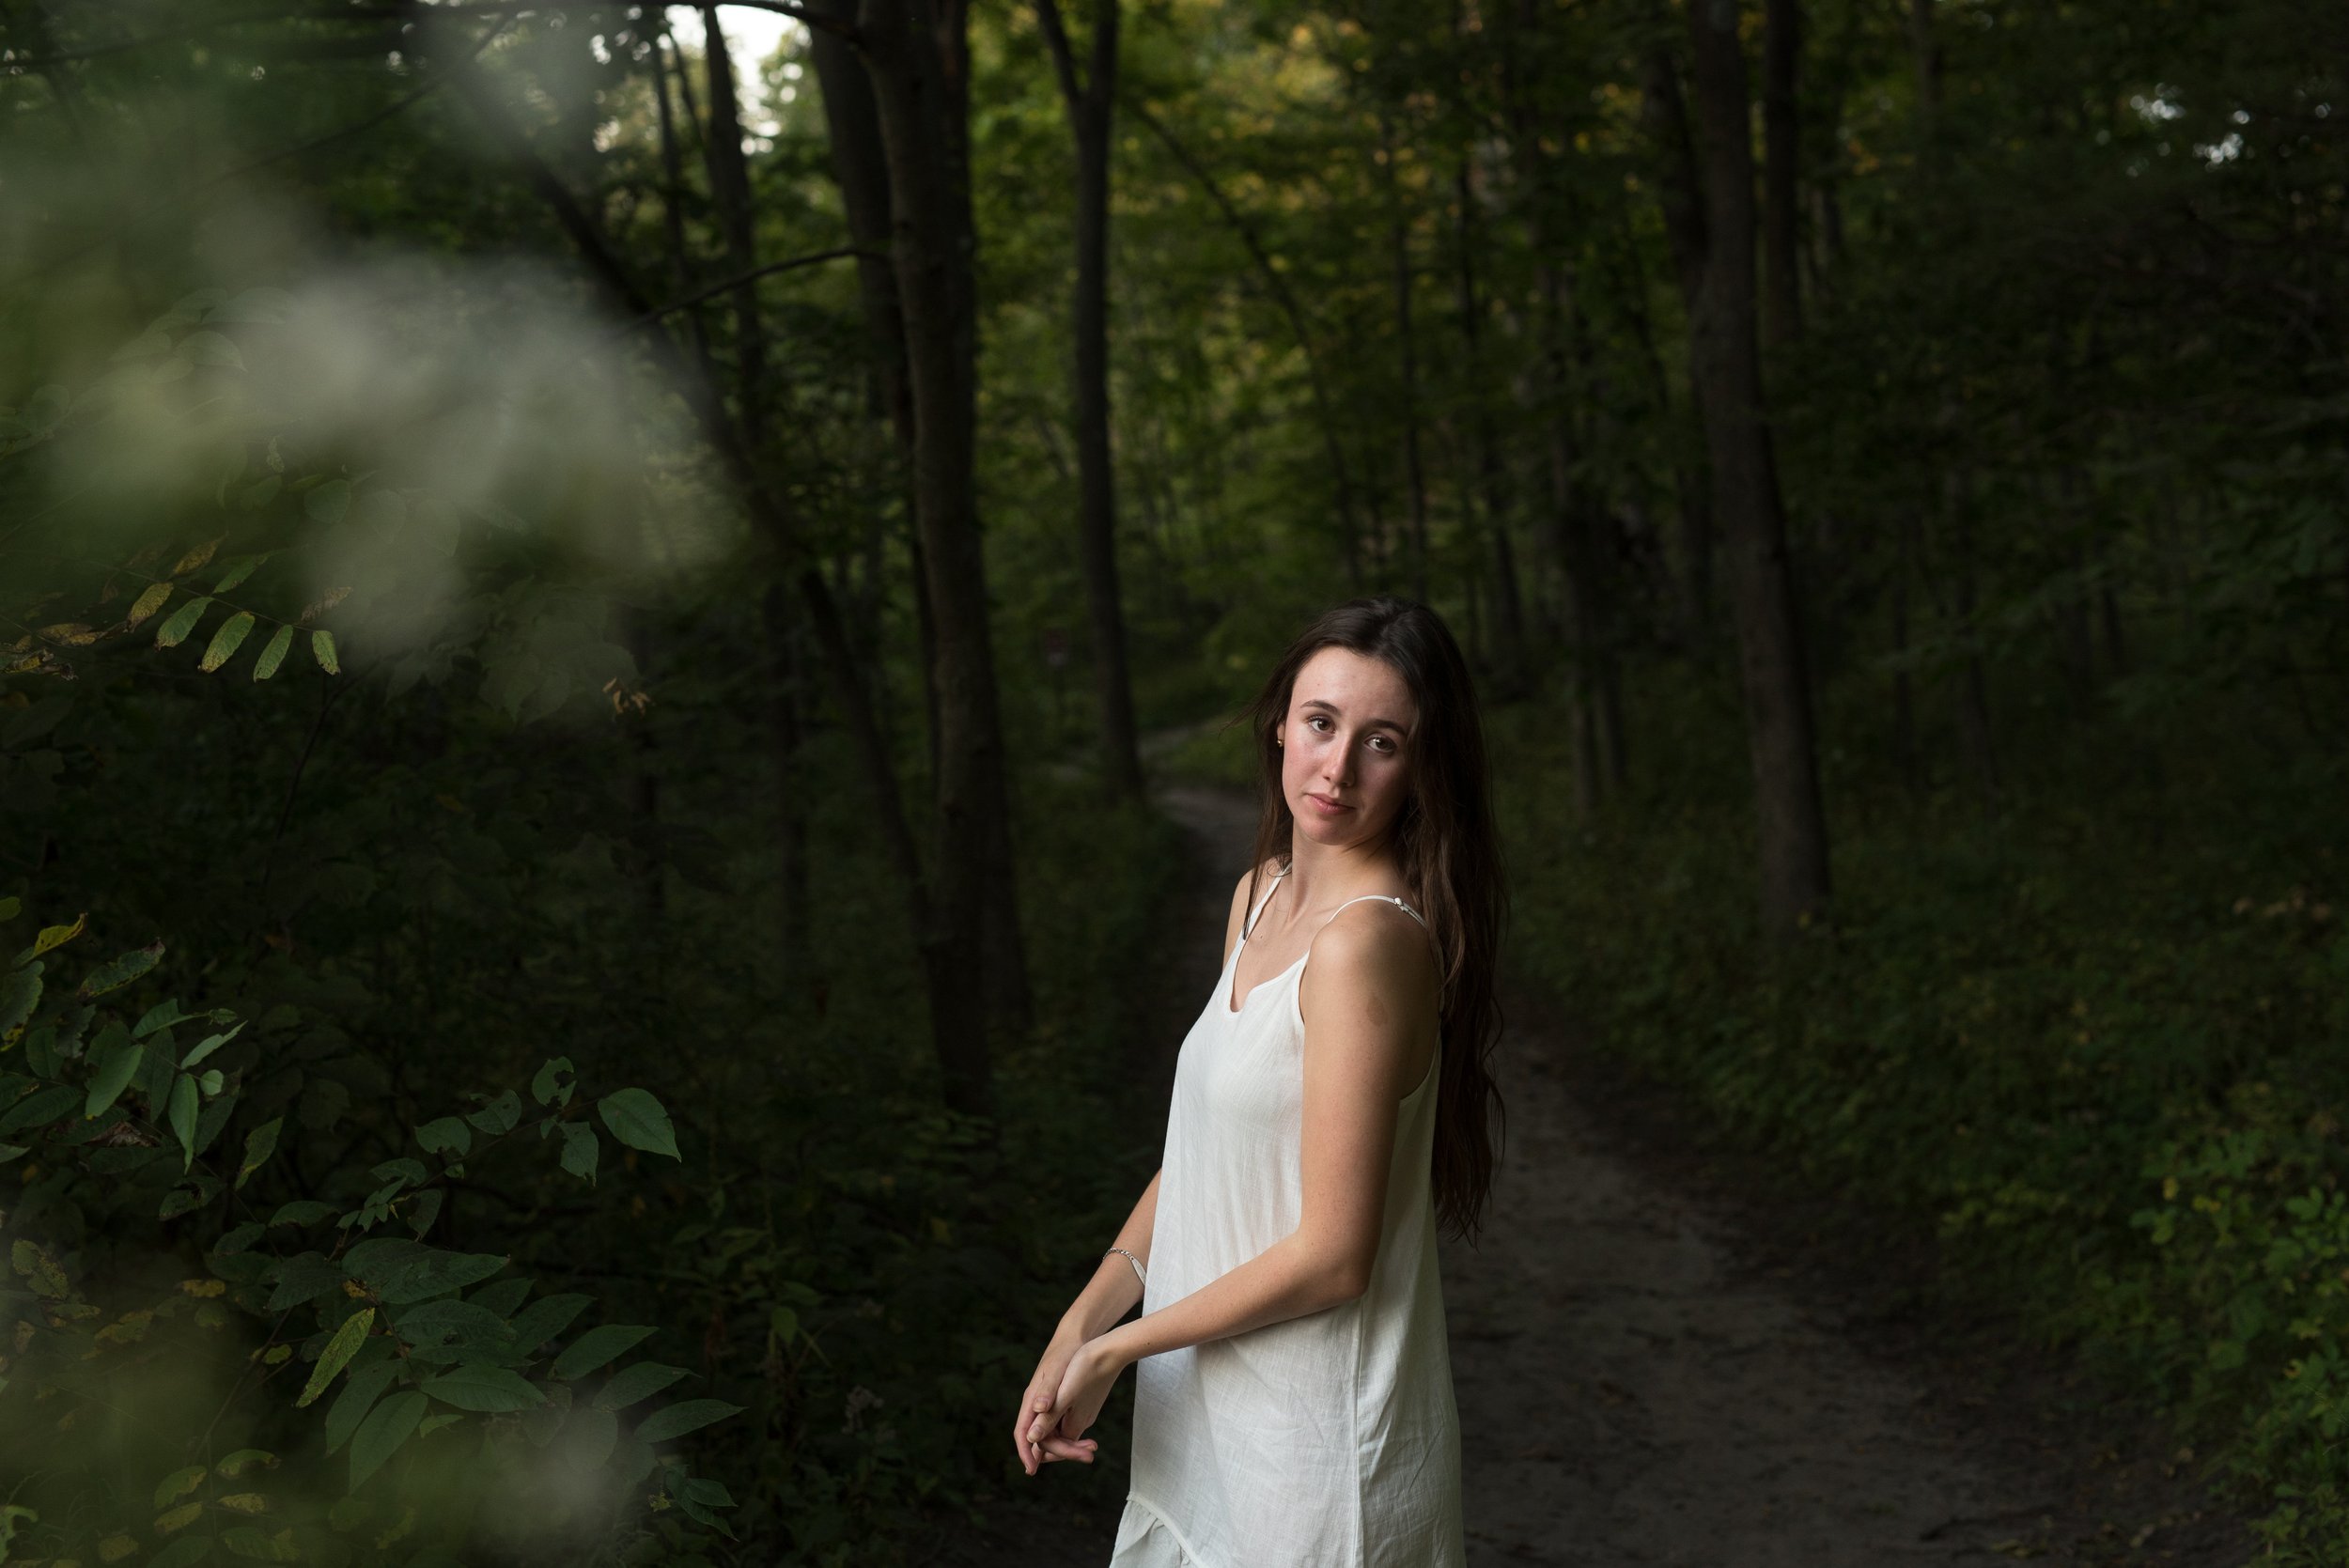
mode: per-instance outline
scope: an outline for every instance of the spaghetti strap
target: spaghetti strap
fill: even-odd
[[[1405,900],[1392,895],[1368,894],[1346,901],[1333,910],[1329,918],[1333,921],[1336,913],[1352,903],[1374,899],[1386,901],[1392,903],[1417,921],[1425,928],[1426,923],[1423,917]],[[1323,924],[1328,924],[1327,919]]]
[[[1279,881],[1288,874],[1290,867],[1284,866],[1271,877],[1272,887],[1254,907],[1244,924],[1239,940],[1244,943],[1263,911],[1277,893]]]

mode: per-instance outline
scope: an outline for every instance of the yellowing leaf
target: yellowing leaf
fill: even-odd
[[[337,651],[333,632],[324,629],[316,629],[311,634],[311,645],[314,658],[321,669],[329,675],[339,675],[339,667]]]
[[[193,631],[206,611],[213,601],[210,597],[200,597],[184,603],[164,621],[156,633],[155,644],[159,649],[176,646]]]
[[[153,1529],[159,1533],[170,1533],[182,1529],[194,1522],[202,1515],[204,1505],[199,1500],[189,1502],[158,1516],[153,1523]]]
[[[179,1289],[188,1296],[202,1298],[222,1296],[226,1289],[225,1282],[216,1279],[207,1280],[187,1280],[179,1282]]]
[[[170,582],[156,582],[148,587],[134,602],[126,617],[126,627],[135,628],[153,615],[168,599],[174,590]]]
[[[161,1509],[189,1495],[203,1482],[209,1472],[203,1466],[185,1467],[171,1474],[159,1483],[153,1496],[152,1506]]]
[[[136,1539],[127,1534],[117,1534],[101,1539],[97,1544],[97,1552],[101,1561],[112,1563],[129,1556],[137,1550]]]
[[[279,627],[265,646],[255,666],[253,677],[256,681],[266,680],[275,673],[285,657],[293,636],[294,626],[288,624]]]
[[[255,615],[249,612],[237,612],[218,629],[200,661],[199,668],[204,673],[215,672],[233,656],[256,624]]]
[[[223,536],[193,549],[183,555],[172,570],[171,576],[177,577],[198,569],[210,561],[225,539]]]
[[[86,912],[82,912],[71,924],[43,927],[35,941],[17,960],[20,965],[43,955],[81,935],[86,926]]]
[[[39,629],[39,635],[45,640],[73,646],[88,645],[96,642],[101,634],[94,629],[84,623],[60,623]]]
[[[339,605],[353,590],[348,586],[338,586],[333,588],[303,610],[298,620],[303,624]]]
[[[259,1494],[236,1494],[218,1498],[215,1501],[219,1507],[248,1514],[267,1514],[271,1505],[268,1498]]]

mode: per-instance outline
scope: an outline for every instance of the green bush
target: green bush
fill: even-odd
[[[1661,675],[1642,693],[1641,777],[1657,781],[1584,825],[1569,820],[1553,724],[1537,708],[1506,709],[1494,725],[1518,901],[1516,962],[1572,1008],[1597,1046],[1685,1090],[1736,1138],[1780,1156],[1806,1179],[1901,1217],[1940,1237],[1950,1288],[2008,1310],[2046,1342],[2077,1344],[2096,1367],[2147,1394],[2252,1493],[2276,1501],[2266,1527],[2279,1555],[2335,1561],[2349,1545],[2349,1468],[2339,1456],[2345,1383],[2337,1350],[2349,1311],[2349,1225],[2339,1129],[2349,1092],[2349,931],[2322,889],[2339,886],[2336,827],[2310,804],[2341,798],[2338,761],[2283,766],[2218,713],[2200,713],[2164,748],[2090,731],[2046,746],[1995,813],[1944,793],[1916,800],[1829,754],[1836,889],[1831,923],[1773,958],[1754,936],[1750,811],[1734,735],[1695,693]]]

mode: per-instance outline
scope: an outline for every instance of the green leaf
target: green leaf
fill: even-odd
[[[529,1355],[565,1330],[590,1303],[590,1297],[578,1294],[559,1294],[536,1300],[512,1319],[513,1348],[525,1355]]]
[[[429,1404],[422,1391],[409,1389],[395,1393],[370,1411],[352,1437],[350,1489],[355,1491],[389,1460],[414,1432]]]
[[[566,1172],[593,1183],[596,1177],[599,1153],[599,1142],[593,1129],[581,1124],[566,1122],[560,1125],[564,1142],[559,1163]]]
[[[147,1048],[133,1039],[118,1021],[103,1030],[88,1050],[93,1068],[88,1083],[84,1110],[85,1119],[93,1119],[112,1107],[134,1076]]]
[[[634,1435],[640,1441],[650,1444],[669,1440],[694,1431],[739,1412],[743,1407],[714,1399],[688,1401],[665,1407],[649,1417],[638,1426]]]
[[[0,1138],[29,1128],[44,1126],[70,1113],[83,1096],[83,1091],[68,1084],[39,1090],[27,1097],[17,1101],[0,1115]]]
[[[29,966],[10,971],[5,982],[0,982],[0,1040],[5,1040],[7,1036],[24,1024],[38,1005],[45,986],[39,966]]]
[[[70,1294],[70,1285],[63,1272],[40,1247],[28,1239],[18,1239],[12,1243],[10,1251],[11,1265],[16,1273],[24,1279],[36,1296],[51,1299],[62,1299]]]
[[[242,1021],[230,1030],[208,1036],[186,1053],[179,1063],[183,1070],[193,1067],[221,1047],[235,1038],[244,1026]]]
[[[96,969],[84,978],[75,994],[82,1000],[87,1001],[119,988],[152,970],[164,950],[164,944],[160,939],[146,947],[123,954]]]
[[[208,1559],[212,1543],[209,1537],[200,1534],[181,1538],[171,1543],[147,1561],[146,1568],[191,1568]]]
[[[322,671],[330,675],[340,675],[338,654],[334,637],[332,631],[320,629],[310,631],[310,644],[313,658]]]
[[[304,513],[313,521],[329,525],[339,522],[347,512],[350,504],[352,488],[350,480],[334,478],[310,490],[304,499]]]
[[[531,1091],[537,1104],[546,1105],[560,1095],[560,1103],[568,1104],[574,1082],[567,1080],[558,1082],[558,1075],[574,1075],[573,1064],[568,1057],[558,1057],[546,1063],[533,1078]]]
[[[272,552],[265,552],[237,556],[226,563],[224,574],[214,584],[213,591],[215,595],[226,594],[247,580],[257,567],[267,560]]]
[[[350,1372],[342,1392],[329,1408],[324,1429],[328,1453],[337,1452],[349,1439],[399,1371],[399,1361],[388,1358]]]
[[[201,1186],[179,1185],[167,1191],[158,1207],[158,1219],[167,1220],[194,1211],[208,1202],[209,1196]]]
[[[596,1408],[615,1411],[622,1410],[669,1387],[688,1374],[687,1370],[652,1362],[640,1362],[616,1373],[592,1401]]]
[[[196,1126],[199,1110],[198,1086],[194,1079],[182,1075],[175,1079],[170,1093],[167,1110],[168,1123],[183,1148],[183,1170],[192,1167],[195,1147]]]
[[[483,1286],[472,1295],[469,1301],[503,1317],[510,1317],[527,1296],[533,1281],[527,1278],[511,1277]]]
[[[519,1096],[510,1089],[463,1117],[474,1127],[490,1136],[501,1136],[511,1131],[519,1121],[521,1110]]]
[[[217,1096],[221,1094],[226,1082],[225,1077],[218,1069],[206,1069],[197,1079],[201,1093],[208,1097]]]
[[[344,1322],[322,1353],[303,1392],[295,1402],[297,1407],[308,1406],[319,1396],[357,1352],[372,1327],[377,1309],[368,1306]]]
[[[555,1376],[568,1380],[573,1380],[605,1366],[655,1332],[654,1327],[638,1326],[604,1325],[589,1330],[557,1357],[552,1368]]]
[[[594,1408],[575,1407],[569,1414],[567,1424],[568,1438],[565,1456],[568,1462],[590,1468],[600,1467],[616,1447],[619,1436],[618,1419],[613,1412]]]
[[[248,1136],[235,1185],[240,1188],[272,1156],[281,1131],[282,1122],[281,1118],[274,1118],[257,1127]],[[334,1212],[322,1203],[316,1206],[328,1212]],[[281,1220],[287,1211],[280,1209]],[[289,1209],[300,1205],[288,1204]]]
[[[175,1471],[159,1483],[153,1494],[151,1507],[155,1510],[162,1511],[187,1495],[202,1483],[209,1471],[205,1466],[194,1466]]]
[[[268,642],[256,663],[253,677],[256,681],[267,680],[275,673],[282,662],[290,645],[295,629],[289,623],[280,626]]]
[[[639,1150],[679,1158],[671,1120],[658,1099],[646,1090],[631,1087],[619,1090],[599,1101],[598,1110],[605,1124],[622,1143]]]
[[[471,1145],[471,1132],[463,1119],[452,1116],[438,1118],[416,1128],[416,1136],[420,1144],[429,1153],[452,1153],[460,1157],[469,1153]]]
[[[418,1302],[481,1282],[502,1270],[508,1260],[504,1255],[455,1253],[431,1250],[430,1255],[407,1265],[380,1284],[378,1294],[389,1304],[405,1304]]]
[[[343,1270],[314,1250],[285,1260],[276,1266],[275,1284],[264,1309],[274,1313],[302,1304],[340,1287],[345,1278]]]
[[[458,1366],[446,1374],[420,1384],[423,1392],[442,1403],[462,1410],[485,1413],[506,1413],[524,1409],[544,1402],[545,1394],[518,1374],[505,1368],[476,1366]]]
[[[253,613],[241,611],[234,614],[216,630],[199,663],[199,671],[206,673],[216,672],[235,654],[257,622]]]
[[[333,1205],[317,1200],[298,1200],[285,1203],[267,1223],[272,1227],[282,1225],[308,1225],[332,1217],[339,1211]]]
[[[394,1315],[392,1327],[401,1339],[415,1346],[435,1346],[453,1342],[470,1348],[497,1346],[507,1340],[512,1329],[504,1317],[474,1303],[443,1296],[414,1305]]]
[[[160,626],[156,634],[155,647],[167,648],[178,645],[194,630],[205,612],[214,601],[209,597],[200,597],[183,603]]]
[[[235,1555],[254,1560],[274,1562],[299,1562],[303,1559],[290,1527],[284,1527],[272,1533],[256,1525],[245,1524],[232,1527],[219,1536],[220,1543]]]
[[[160,1030],[185,1020],[189,1016],[182,1013],[177,1000],[173,999],[157,1004],[147,1011],[132,1032],[134,1038],[142,1040]]]

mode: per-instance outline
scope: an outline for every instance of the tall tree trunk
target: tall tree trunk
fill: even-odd
[[[975,239],[968,181],[967,14],[960,0],[863,0],[856,27],[878,113],[890,179],[895,265],[915,428],[915,512],[937,643],[939,751],[934,781],[937,939],[942,964],[972,981],[962,995],[985,997],[995,1019],[1024,1032],[1032,1009],[1015,900],[1006,771],[975,489],[976,321],[974,293]],[[975,1068],[953,1091],[961,1099],[987,1083],[985,1026],[972,1024],[970,1046]]]
[[[1396,164],[1398,151],[1385,115],[1377,117],[1384,179],[1390,208],[1390,243],[1396,331],[1400,351],[1400,393],[1410,536],[1410,571],[1414,596],[1423,603],[1429,598],[1428,495],[1422,453],[1408,226]]]
[[[1802,330],[1799,275],[1799,115],[1797,90],[1800,53],[1800,0],[1766,0],[1764,92],[1765,152],[1765,274],[1767,289],[1764,318],[1766,339],[1773,347],[1796,341]]]
[[[780,584],[769,587],[762,600],[762,625],[769,664],[767,686],[769,728],[776,762],[777,890],[782,966],[787,983],[797,984],[809,974],[809,890],[806,800],[801,763],[804,737],[802,674],[788,596]]]
[[[1037,10],[1059,80],[1075,144],[1076,187],[1076,286],[1073,304],[1072,398],[1080,478],[1079,556],[1087,596],[1105,787],[1112,800],[1138,800],[1143,791],[1116,550],[1116,512],[1111,429],[1107,281],[1109,264],[1110,166],[1122,0],[1097,0],[1089,58],[1081,81],[1056,0],[1037,0]]]
[[[1525,652],[1524,609],[1510,536],[1510,505],[1506,479],[1486,392],[1482,330],[1483,309],[1475,275],[1474,193],[1466,158],[1457,168],[1458,226],[1458,307],[1466,351],[1468,381],[1472,393],[1471,425],[1477,480],[1471,504],[1481,507],[1485,534],[1492,553],[1492,598],[1489,617],[1491,653],[1501,691],[1514,692],[1522,679]]]
[[[715,5],[706,5],[700,12],[705,33],[705,63],[710,117],[704,147],[713,202],[733,275],[744,276],[756,267],[755,224],[732,61]],[[745,282],[731,291],[736,328],[737,399],[742,434],[754,451],[764,446],[770,430],[765,399],[765,343],[755,282]]]
[[[1703,217],[1702,264],[1689,312],[1691,378],[1703,418],[1713,481],[1714,512],[1726,551],[1757,804],[1761,910],[1766,930],[1783,940],[1823,911],[1829,893],[1828,840],[1817,775],[1812,699],[1770,432],[1765,415],[1759,365],[1755,290],[1755,223],[1750,95],[1735,0],[1690,0],[1695,120]]]
[[[1658,155],[1657,201],[1680,296],[1691,315],[1703,285],[1708,239],[1707,225],[1676,64],[1670,50],[1660,43],[1651,50],[1645,66],[1641,114]],[[1693,474],[1687,463],[1675,463],[1675,479],[1680,497],[1684,562],[1682,611],[1687,640],[1692,647],[1704,648],[1712,640],[1716,524],[1713,476]],[[1625,293],[1633,303],[1632,318],[1650,365],[1658,396],[1669,407],[1669,382],[1636,288]],[[1704,440],[1700,409],[1698,440]]]
[[[1949,574],[1954,598],[1952,612],[1964,650],[1957,694],[1960,746],[1970,772],[1984,801],[1997,801],[2002,784],[1988,704],[1978,613],[1977,565],[1973,547],[1973,479],[1970,468],[1962,461],[1952,463],[1944,482],[1943,491],[1952,563]]]

